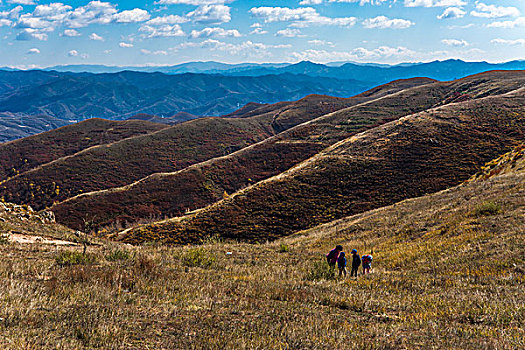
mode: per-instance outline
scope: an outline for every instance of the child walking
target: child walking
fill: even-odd
[[[345,253],[344,252],[340,252],[337,262],[339,271],[339,277],[344,276],[345,279],[347,274],[346,268],[347,262],[347,261],[345,257]]]
[[[356,249],[353,249],[351,253],[352,255],[352,262],[351,277],[355,276],[357,279],[358,274],[358,270],[360,265],[361,265],[361,259],[359,255],[358,254]]]

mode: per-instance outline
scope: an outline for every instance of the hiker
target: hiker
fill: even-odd
[[[361,259],[359,255],[358,254],[356,249],[353,249],[351,253],[353,257],[352,258],[352,262],[351,277],[355,276],[357,279],[358,275],[358,269],[361,264]]]
[[[338,245],[333,249],[326,255],[327,261],[330,266],[330,267],[335,268],[339,255],[339,254],[343,249],[344,248],[340,245]]]
[[[373,259],[371,254],[367,254],[362,256],[363,274],[363,275],[371,273],[370,272],[372,260]]]
[[[339,271],[339,277],[344,276],[345,279],[347,274],[346,268],[347,262],[345,255],[345,252],[342,251],[342,253],[341,251],[337,260],[338,267]]]

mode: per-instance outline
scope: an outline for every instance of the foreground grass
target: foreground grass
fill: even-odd
[[[516,349],[525,347],[524,251],[525,247],[524,176],[505,176],[482,183],[469,184],[452,190],[345,219],[274,243],[254,245],[210,241],[199,247],[128,246],[109,243],[88,248],[89,259],[74,258],[74,264],[59,264],[56,257],[77,257],[83,248],[58,248],[41,245],[0,244],[0,347],[4,349],[333,349]],[[333,245],[340,243],[348,250],[355,247],[362,253],[374,248],[374,274],[354,280],[310,278],[317,262]],[[476,210],[492,202],[499,208],[482,215]]]

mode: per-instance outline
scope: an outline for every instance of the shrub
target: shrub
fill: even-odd
[[[188,250],[183,256],[182,260],[185,265],[189,267],[197,267],[206,268],[211,266],[215,262],[216,258],[210,254],[207,250],[201,247],[202,248],[196,248]]]
[[[321,259],[313,262],[313,264],[310,269],[306,276],[306,279],[311,281],[322,280],[331,280],[335,278],[335,273],[334,269],[329,266],[324,257]]]
[[[502,210],[501,206],[498,204],[492,201],[486,201],[482,203],[478,205],[477,205],[473,212],[474,216],[488,216],[495,215],[501,212]]]
[[[62,251],[56,256],[55,260],[58,265],[62,266],[66,266],[84,264],[91,264],[96,262],[96,256],[92,254],[83,254],[79,252],[73,251]]]
[[[131,255],[129,251],[121,249],[116,249],[105,256],[106,260],[114,262],[115,261],[126,260],[130,259]]]
[[[9,236],[6,234],[0,234],[0,244],[5,244],[9,243]]]
[[[279,248],[279,252],[281,253],[285,253],[290,251],[290,250],[289,246],[283,243],[281,243]]]

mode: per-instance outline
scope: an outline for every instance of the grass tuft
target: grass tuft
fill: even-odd
[[[306,276],[305,275],[306,280],[312,281],[327,280],[333,280],[335,277],[335,273],[334,269],[329,266],[324,257],[322,259],[314,261],[311,267]]]
[[[183,256],[182,260],[184,264],[189,267],[194,267],[207,268],[211,266],[215,262],[216,258],[209,253],[206,249],[201,247],[197,248],[194,248],[187,251]]]
[[[482,203],[478,205],[477,205],[473,212],[473,215],[477,217],[486,216],[490,216],[498,214],[503,211],[502,210],[502,206],[492,201],[486,201]]]
[[[106,260],[112,262],[129,260],[132,256],[130,252],[126,250],[120,249],[116,249],[111,252],[105,256]]]
[[[62,251],[56,256],[55,261],[57,265],[62,266],[79,265],[83,265],[92,264],[96,262],[96,256],[91,254],[83,254],[79,252],[73,251]]]

